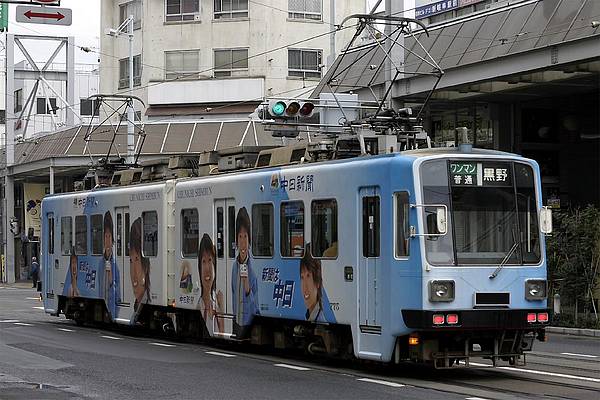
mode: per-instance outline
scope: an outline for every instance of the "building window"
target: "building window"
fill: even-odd
[[[165,79],[198,79],[199,75],[198,73],[200,68],[200,50],[186,50],[184,51],[169,51],[165,52],[165,67],[166,71],[165,75]]]
[[[141,29],[142,4],[141,0],[135,0],[124,4],[119,5],[119,10],[120,16],[119,20],[122,24],[131,14],[134,18],[134,29]]]
[[[95,108],[99,105],[98,104],[96,100],[86,99],[80,99],[80,115],[83,116],[95,116],[99,116],[99,111]]]
[[[190,258],[197,257],[198,253],[199,233],[199,215],[197,209],[183,209],[181,212],[182,227],[181,225],[181,237],[182,245],[181,243],[182,256],[185,258]]]
[[[143,256],[148,257],[156,257],[158,253],[158,216],[156,211],[152,211],[148,212],[142,212],[142,223],[143,247]]]
[[[90,217],[91,232],[92,250],[91,255],[103,255],[103,215],[97,214]]]
[[[274,228],[274,209],[272,204],[254,204],[252,208],[252,251],[253,256],[260,257],[273,257]]]
[[[321,50],[312,50],[290,49],[288,51],[288,75],[291,77],[314,78],[321,78],[321,66],[322,54]]]
[[[337,215],[337,203],[334,198],[329,200],[316,200],[312,202],[311,209],[311,242],[312,240],[311,252],[314,257],[337,258],[338,252],[338,238]]]
[[[223,49],[214,51],[214,73],[215,77],[221,77],[245,75],[248,69],[248,49]]]
[[[289,18],[293,19],[322,20],[322,0],[288,0],[288,4]]]
[[[304,205],[302,201],[292,201],[290,202],[282,202],[280,210],[281,212],[280,218],[281,228],[280,226],[281,240],[281,257],[302,257],[304,254]]]
[[[14,92],[14,112],[16,113],[22,111],[23,105],[23,93],[22,89],[19,89]]]
[[[75,216],[75,255],[87,255],[87,218],[84,214],[83,216]]]
[[[235,18],[248,18],[248,0],[214,0],[214,19]]]
[[[57,102],[56,98],[49,98],[50,106],[52,108],[48,108],[47,105],[46,98],[44,97],[41,97],[37,98],[37,114],[49,114],[51,113],[56,114],[57,109],[58,110],[57,106]]]
[[[119,60],[119,89],[129,88],[129,58]],[[137,55],[133,57],[133,63],[134,75],[133,73],[134,86],[141,86],[141,74],[142,70],[141,61],[141,55]]]
[[[189,21],[193,21],[199,19],[200,7],[200,0],[165,0],[165,20],[168,22]]]

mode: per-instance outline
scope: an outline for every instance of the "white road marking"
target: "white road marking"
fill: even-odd
[[[236,357],[236,355],[224,353],[213,351],[207,351],[206,354],[215,355],[215,356],[230,357]]]
[[[311,369],[309,368],[298,366],[286,364],[279,363],[281,364],[274,364],[274,366],[291,369],[301,371],[307,371]]]
[[[495,367],[498,369],[516,372],[528,373],[532,374],[549,376],[563,378],[579,380],[594,382],[600,383],[600,379],[594,378],[571,375],[567,374],[555,373],[550,372],[525,369],[510,367]],[[492,367],[492,365],[477,363],[470,362],[469,364],[472,366],[485,367]]]
[[[477,397],[469,397],[464,400],[489,400],[489,399]]]
[[[44,310],[44,307],[42,306],[36,306],[31,308],[34,308],[32,309]]]
[[[1,320],[0,323],[14,323],[19,322],[19,320]]]
[[[111,336],[110,336],[103,335],[99,337],[112,340],[123,340],[122,338]]]
[[[64,328],[57,328],[58,330],[66,332],[75,332],[75,330]]]
[[[176,345],[163,343],[155,342],[150,342],[152,343],[148,343],[151,345],[165,347],[176,347]]]
[[[33,324],[26,323],[20,322],[15,322],[14,325],[27,326],[33,326]]]
[[[359,378],[358,381],[373,383],[384,385],[392,387],[404,387],[405,385],[393,382],[392,382],[381,380],[366,378]]]
[[[583,354],[573,353],[561,353],[559,354],[565,355],[581,357],[594,358],[598,358],[598,356],[594,355]]]
[[[26,297],[27,300],[40,300],[40,298],[38,297]]]

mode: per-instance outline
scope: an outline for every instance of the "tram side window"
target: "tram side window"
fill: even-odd
[[[143,232],[143,256],[148,257],[156,257],[158,253],[158,217],[156,211],[152,211],[148,212],[142,212]]]
[[[517,198],[517,206],[519,222],[521,232],[521,243],[520,250],[523,255],[523,262],[526,264],[534,264],[539,262],[541,257],[537,207],[535,188],[534,173],[532,168],[526,164],[514,163]]]
[[[338,252],[338,239],[337,202],[334,198],[329,200],[316,200],[311,203],[311,252],[314,257],[333,258],[337,258]]]
[[[62,255],[71,255],[71,250],[73,246],[72,227],[72,217],[61,217],[61,251]]]
[[[192,258],[197,257],[199,236],[199,217],[197,209],[183,209],[181,212],[181,230],[182,256],[186,258]]]
[[[122,256],[123,241],[122,234],[123,227],[122,214],[117,212],[116,217],[116,242],[117,256],[120,257]]]
[[[125,241],[124,245],[125,249],[125,255],[129,257],[130,237],[130,215],[129,213],[125,213],[125,230],[124,228],[125,236]]]
[[[262,257],[273,257],[274,229],[274,209],[272,204],[255,204],[252,208],[252,252],[253,256]]]
[[[407,192],[400,192],[395,194],[396,214],[396,242],[395,257],[405,257],[409,255],[409,240],[410,236],[409,217],[409,211],[410,207],[409,202],[409,196]]]
[[[102,255],[103,251],[103,216],[99,214],[90,216],[91,233],[92,249],[92,255]]]
[[[371,196],[367,197],[363,197],[363,257],[379,257],[380,253],[380,198],[377,196]]]
[[[83,216],[75,216],[75,255],[87,255],[87,218],[84,214]]]
[[[54,254],[54,217],[48,217],[48,253],[50,254]]]
[[[221,259],[224,258],[224,215],[222,207],[217,207],[217,233],[216,242],[217,254],[217,258]]]
[[[282,257],[302,257],[304,254],[304,205],[302,201],[293,201],[291,202],[282,202],[280,210],[280,223],[281,239],[280,244]]]

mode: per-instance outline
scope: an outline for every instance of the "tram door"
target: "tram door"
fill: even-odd
[[[132,300],[132,290],[130,270],[129,249],[130,221],[129,207],[120,207],[115,209],[116,218],[115,221],[115,239],[114,244],[116,248],[116,261],[120,282],[120,287],[119,287],[121,302],[118,306],[129,306]]]
[[[43,265],[43,269],[39,277],[42,282],[42,289],[45,293],[44,297],[51,296],[54,294],[54,289],[55,285],[54,278],[54,272],[58,264],[58,260],[55,256],[55,219],[53,213],[48,213],[46,218],[47,222],[46,240],[42,241],[43,247],[43,254],[39,254],[46,259],[40,261],[41,265]],[[57,251],[61,251],[59,247]]]
[[[236,211],[235,200],[231,198],[228,199],[217,199],[214,203],[214,219],[215,223],[214,242],[216,248],[217,262],[216,287],[218,300],[218,293],[221,292],[225,304],[221,305],[223,308],[224,315],[222,316],[224,324],[224,331],[221,336],[230,337],[233,331],[233,309],[231,284],[232,280],[232,268],[236,255],[235,223]]]
[[[359,273],[358,277],[359,283],[359,325],[379,325],[379,316],[377,312],[377,303],[378,271],[380,260],[380,192],[378,187],[364,187],[360,189],[360,212],[358,224],[360,228],[359,233],[360,246],[359,253]]]

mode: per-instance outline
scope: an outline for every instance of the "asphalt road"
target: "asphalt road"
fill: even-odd
[[[214,344],[202,345],[141,336],[129,330],[112,330],[77,326],[71,321],[46,315],[42,310],[34,289],[0,286],[0,399],[278,399],[440,399],[494,399],[549,398],[600,399],[600,339],[553,335],[547,343],[536,343],[526,366],[490,368],[484,360],[476,368],[439,371],[423,366],[405,364],[395,367],[373,364],[326,362],[277,354],[263,354],[256,348]]]

